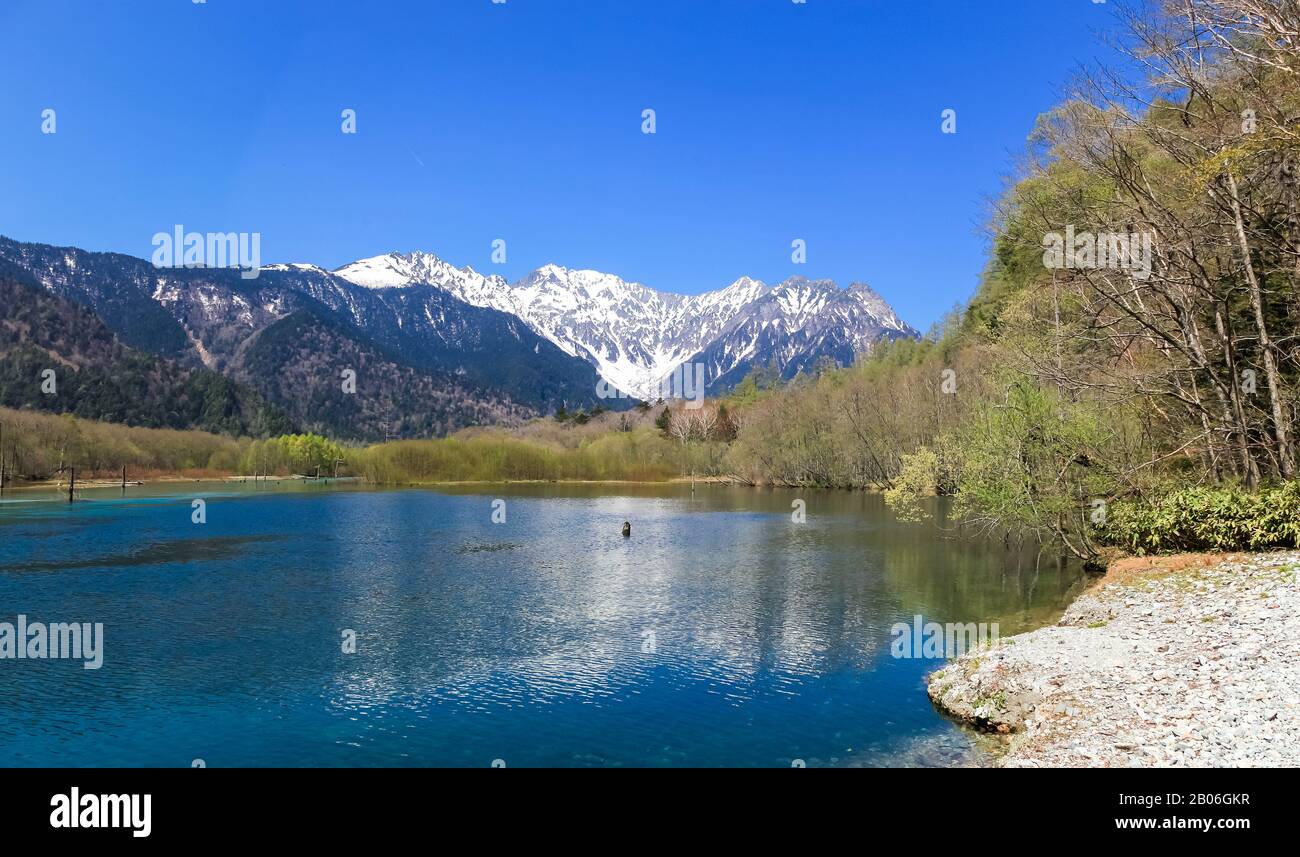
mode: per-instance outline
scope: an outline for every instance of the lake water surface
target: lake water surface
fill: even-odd
[[[998,622],[1003,636],[1052,622],[1082,587],[1081,571],[993,544],[952,539],[935,525],[898,524],[875,494],[776,491],[717,486],[512,485],[381,491],[318,485],[203,485],[86,491],[75,505],[57,502],[55,492],[8,491],[0,503],[0,622],[98,622],[104,625],[104,666],[86,671],[80,661],[0,660],[0,765],[9,766],[262,766],[749,766],[968,765],[982,758],[969,737],[935,712],[924,694],[924,678],[939,662],[890,657],[890,626],[899,621]],[[191,522],[194,498],[206,500],[206,524]],[[806,500],[807,522],[792,522],[792,501]],[[356,653],[343,652],[346,630],[356,631]],[[497,499],[504,501],[505,522],[492,522]],[[631,539],[619,535],[624,519],[633,523]]]

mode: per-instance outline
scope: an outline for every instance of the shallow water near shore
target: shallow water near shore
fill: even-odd
[[[924,678],[940,661],[890,657],[890,627],[897,622],[998,622],[1003,636],[1052,623],[1084,585],[1081,569],[994,543],[950,538],[938,526],[897,523],[876,494],[766,490],[714,485],[483,485],[385,491],[338,485],[213,483],[86,490],[71,507],[53,490],[6,492],[0,511],[0,621],[104,623],[103,666],[93,671],[72,660],[0,660],[0,765],[11,766],[258,766],[623,766],[820,766],[978,764],[985,758],[973,739],[935,711],[925,695]],[[191,501],[206,501],[206,524],[193,524]],[[794,500],[807,501],[806,523],[790,520]],[[347,630],[356,631],[356,653],[343,652]],[[495,500],[504,500],[505,523],[493,523]]]

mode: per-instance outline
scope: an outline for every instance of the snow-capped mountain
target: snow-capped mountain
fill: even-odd
[[[493,290],[507,286],[506,280],[498,276],[485,277],[469,268],[457,268],[430,253],[416,253],[403,255],[390,254],[357,261],[338,269],[332,273],[358,285],[374,289],[401,287],[414,283],[447,284],[455,283],[468,290]]]
[[[687,362],[701,364],[710,389],[728,389],[741,381],[751,370],[775,363],[785,379],[813,369],[820,362],[828,359],[840,366],[851,365],[858,355],[868,352],[879,339],[917,335],[872,288],[857,282],[842,290],[832,281],[795,277],[776,285],[741,309],[724,332]]]
[[[560,408],[630,407],[631,401],[610,401],[602,379],[622,392],[644,399],[696,393],[662,383],[684,364],[701,364],[707,393],[725,393],[753,368],[774,366],[787,378],[827,360],[846,366],[882,337],[916,336],[875,292],[860,283],[841,290],[832,281],[795,278],[773,286],[745,277],[719,290],[691,296],[656,290],[606,273],[547,265],[515,282],[454,266],[428,253],[382,256],[359,261],[332,272],[313,264],[267,264],[256,279],[226,268],[159,268],[137,257],[15,241],[0,236],[0,274],[91,310],[123,345],[173,362],[179,371],[206,370],[247,386],[303,427],[349,438],[406,437],[445,433],[466,425],[517,421]],[[343,369],[354,369],[359,379],[355,394],[342,394],[338,380]]]
[[[552,344],[515,315],[467,303],[442,289],[367,289],[312,264],[267,265],[256,279],[243,279],[238,270],[218,268],[156,268],[147,260],[124,255],[13,241],[0,236],[0,278],[33,283],[50,294],[91,310],[124,345],[172,361],[181,370],[205,369],[249,386],[295,419],[297,425],[343,438],[373,439],[443,434],[468,425],[514,422],[561,407],[588,408],[600,404],[597,369]],[[356,394],[344,394],[338,381],[343,368],[357,373]]]
[[[615,388],[647,399],[659,395],[661,382],[684,363],[703,362],[710,393],[733,387],[752,367],[774,363],[787,378],[827,357],[844,366],[882,337],[916,336],[879,295],[862,283],[841,291],[832,281],[793,278],[773,287],[745,276],[722,289],[692,296],[660,291],[602,272],[545,265],[512,285],[500,276],[486,276],[468,268],[457,268],[432,253],[388,254],[355,262],[333,272],[336,276],[371,289],[434,287],[472,305],[511,313],[567,353],[590,362]]]

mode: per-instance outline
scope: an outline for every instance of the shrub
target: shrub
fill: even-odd
[[[1098,528],[1101,541],[1138,554],[1165,552],[1257,550],[1300,547],[1300,482],[1290,482],[1282,486],[1253,493],[1227,488],[1191,488],[1173,492],[1151,502],[1121,501],[1111,504],[1105,524]]]

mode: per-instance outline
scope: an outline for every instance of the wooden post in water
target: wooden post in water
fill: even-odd
[[[70,475],[68,493],[68,501],[70,504],[74,502],[75,476],[75,467],[70,467],[69,470]]]
[[[122,470],[122,475],[121,488],[124,496],[126,490],[127,484],[127,469],[126,465],[123,465]]]

